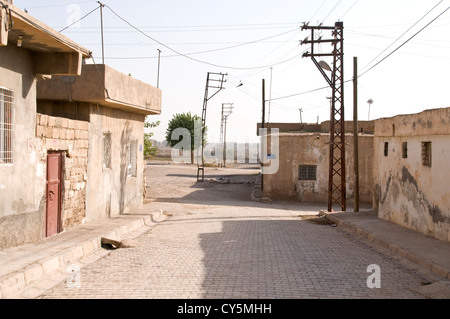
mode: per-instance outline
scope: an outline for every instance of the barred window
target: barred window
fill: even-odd
[[[112,142],[111,133],[106,131],[103,135],[103,169],[111,169],[112,167],[112,156],[111,158],[112,150]]]
[[[134,140],[129,143],[128,148],[128,165],[127,170],[128,176],[136,177],[137,175],[137,140]]]
[[[14,96],[13,91],[0,87],[0,163],[13,163],[13,149],[14,127]]]
[[[317,166],[315,165],[299,165],[299,180],[316,180]]]
[[[408,156],[408,147],[407,142],[403,142],[402,145],[402,158],[407,158]]]
[[[431,167],[432,163],[432,143],[430,142],[422,142],[422,164],[425,166]]]

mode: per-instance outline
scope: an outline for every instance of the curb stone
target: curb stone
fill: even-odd
[[[101,247],[101,241],[103,237],[121,238],[145,227],[151,227],[165,221],[168,217],[163,211],[158,211],[129,222],[116,228],[116,229],[100,235],[96,236],[90,240],[82,242],[31,264],[22,269],[10,273],[0,277],[0,299],[12,299],[21,298],[21,292],[33,284],[41,280],[45,277],[60,272],[59,278],[63,278],[68,265],[76,263],[81,259],[86,259],[98,251]]]
[[[331,213],[325,212],[325,216],[330,220],[341,227],[364,237],[370,241],[393,252],[394,253],[438,275],[445,278],[450,279],[450,272],[442,267],[431,262],[425,258],[416,255],[403,248],[400,247],[395,244],[388,241],[378,236],[350,223],[345,222],[337,217],[336,217]]]

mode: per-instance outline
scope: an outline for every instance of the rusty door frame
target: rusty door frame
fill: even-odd
[[[48,232],[48,202],[48,176],[49,172],[48,167],[48,159],[50,155],[55,154],[59,154],[59,165],[58,178],[59,182],[58,193],[59,203],[58,201],[57,224],[57,233],[60,233],[62,229],[62,203],[63,173],[63,165],[64,151],[48,151],[47,154],[46,178],[45,199],[46,203],[45,204],[45,212],[44,233],[46,238],[49,237]]]

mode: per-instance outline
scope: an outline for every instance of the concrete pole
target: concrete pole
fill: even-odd
[[[357,97],[358,99],[357,90],[357,77],[358,79],[357,70],[357,57],[354,57],[354,65],[353,88],[353,104],[354,108],[353,113],[353,126],[354,148],[354,169],[355,175],[354,198],[354,212],[359,212],[359,199],[360,201],[359,194],[359,157],[358,124],[358,106]]]

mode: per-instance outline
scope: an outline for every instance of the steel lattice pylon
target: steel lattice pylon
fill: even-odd
[[[313,61],[327,81],[332,89],[331,107],[330,114],[330,136],[329,169],[328,206],[328,211],[332,211],[334,204],[340,204],[342,211],[346,211],[346,173],[345,168],[346,164],[345,157],[345,131],[344,108],[344,85],[343,76],[344,72],[343,27],[343,22],[336,22],[334,27],[320,26],[308,26],[306,23],[301,30],[311,30],[311,40],[305,39],[302,44],[311,43],[311,52],[307,52],[302,56],[307,57],[311,57]],[[333,62],[331,78],[324,71],[324,64],[316,60],[315,57],[326,56],[333,57]],[[314,44],[323,43],[332,43],[333,49],[332,53],[314,53]],[[316,38],[315,30],[331,30],[332,39],[322,39],[322,37]]]
[[[205,165],[204,158],[204,129],[206,126],[206,114],[208,101],[220,91],[224,88],[225,78],[227,74],[208,72],[207,75],[207,79],[205,89],[205,94],[203,104],[202,116],[201,123],[201,135],[200,150],[197,151],[197,163],[198,167],[197,176],[197,181],[204,181],[204,169]],[[215,89],[212,93],[208,89]],[[201,179],[200,176],[200,171],[201,173]]]

